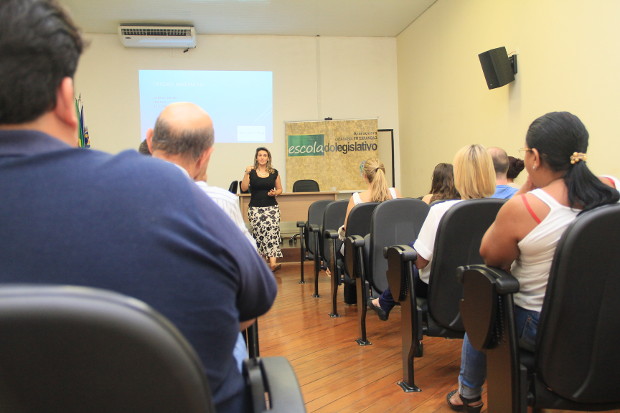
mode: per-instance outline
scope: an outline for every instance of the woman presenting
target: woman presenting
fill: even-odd
[[[283,256],[280,247],[280,211],[275,197],[282,193],[281,181],[277,170],[271,166],[272,157],[268,149],[263,147],[256,148],[254,164],[247,167],[240,186],[243,191],[250,189],[251,195],[248,212],[249,221],[252,227],[252,234],[256,242],[259,254],[267,258],[272,271],[278,271],[282,266],[276,262],[277,258]]]

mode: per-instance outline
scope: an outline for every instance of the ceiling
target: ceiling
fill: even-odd
[[[197,34],[208,35],[261,35],[373,37],[395,37],[405,29],[437,0],[60,0],[70,11],[77,24],[87,33],[116,33],[119,23],[145,23],[190,24],[195,26]]]

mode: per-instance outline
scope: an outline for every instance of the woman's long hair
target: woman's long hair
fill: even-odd
[[[429,203],[440,200],[460,199],[460,195],[456,189],[454,181],[453,165],[448,163],[438,163],[434,169],[433,174],[430,193],[432,195]]]
[[[371,158],[364,162],[363,172],[370,184],[371,200],[373,202],[382,202],[391,199],[391,196],[387,182],[384,165],[378,158]]]
[[[462,199],[474,199],[490,197],[495,191],[495,172],[492,158],[484,146],[477,144],[462,147],[456,154],[453,160],[455,185]]]
[[[268,156],[268,160],[266,166],[267,170],[270,174],[274,172],[275,170],[272,166],[271,164],[272,160],[272,156],[270,152],[267,148],[263,147],[258,147],[256,150],[255,154],[254,163],[254,169],[257,170],[259,165],[257,159],[259,151],[263,151],[267,152]]]
[[[586,154],[588,146],[589,135],[585,126],[578,117],[568,112],[550,112],[533,121],[526,134],[526,143],[529,149],[538,149],[542,163],[555,172],[565,171],[563,178],[568,190],[568,200],[571,208],[581,208],[584,212],[602,205],[618,202],[620,195],[618,191],[602,183],[589,169],[586,164],[585,159],[571,162],[571,158],[575,153]]]

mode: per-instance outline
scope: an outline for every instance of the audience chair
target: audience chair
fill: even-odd
[[[358,314],[363,311],[365,318],[366,308],[366,301],[362,298],[368,295],[361,292],[363,286],[358,285],[360,280],[354,280],[353,275],[356,271],[355,267],[357,264],[355,260],[356,257],[354,249],[350,242],[352,236],[358,236],[363,237],[370,233],[371,218],[373,213],[379,202],[366,202],[354,206],[349,213],[347,220],[345,235],[345,244],[343,266],[341,271],[344,284],[344,291],[345,303],[351,304],[356,302],[358,310]],[[337,283],[332,292],[332,301],[336,302],[337,290]],[[360,345],[364,344],[357,341]]]
[[[308,179],[296,180],[293,185],[292,192],[318,192],[320,191],[318,182],[314,180]]]
[[[5,285],[0,288],[0,370],[3,378],[0,382],[0,398],[3,412],[21,412],[105,413],[112,412],[214,412],[209,386],[201,362],[190,345],[167,319],[142,302],[113,292],[90,288],[62,286]],[[253,396],[255,412],[304,412],[303,400],[292,368],[285,359],[277,358],[255,359],[248,365],[247,378],[248,388],[261,391]],[[271,402],[271,410],[265,407],[266,391]]]
[[[414,249],[406,245],[396,245],[388,248],[386,252],[388,263],[387,278],[394,300],[401,303],[402,364],[403,368],[403,380],[398,383],[405,392],[420,391],[414,380],[414,356],[422,356],[423,352],[422,340],[423,335],[435,337],[462,338],[465,331],[459,314],[459,301],[462,296],[462,286],[457,280],[457,267],[468,264],[483,263],[478,251],[482,237],[494,220],[497,212],[506,200],[486,198],[463,201],[452,206],[441,219],[437,232],[431,264],[427,299],[416,298],[414,286],[413,267],[417,255]]]
[[[304,261],[311,259],[314,261],[315,283],[315,295],[318,296],[318,275],[321,267],[320,250],[321,243],[320,230],[322,225],[324,212],[328,204],[334,201],[326,200],[320,200],[312,203],[308,209],[308,217],[307,221],[297,221],[297,226],[300,230],[299,236],[301,241],[300,244],[301,284],[305,284],[304,273]]]
[[[401,198],[386,201],[380,204],[374,209],[370,222],[370,234],[366,237],[355,235],[344,244],[352,243],[352,261],[356,263],[353,267],[352,278],[356,279],[357,285],[358,302],[366,303],[374,296],[380,295],[388,286],[386,274],[387,262],[384,253],[385,248],[393,245],[411,243],[417,238],[420,229],[429,211],[429,206],[419,199]],[[357,341],[361,345],[371,344],[366,335],[366,311],[358,311],[360,336]]]
[[[345,218],[349,200],[332,201],[326,208],[324,212],[323,225],[320,232],[321,235],[320,239],[321,243],[320,249],[323,260],[331,270],[331,281],[332,310],[329,317],[338,317],[337,308],[337,292],[338,286],[341,282],[343,274],[342,270],[343,263],[339,253],[342,243],[338,238],[338,230],[344,223]]]
[[[519,290],[518,280],[500,269],[479,265],[463,266],[459,271],[463,286],[461,313],[468,336],[473,346],[486,353],[488,411],[525,413],[529,404],[536,412],[545,409],[591,411],[620,409],[620,357],[617,344],[620,340],[620,262],[617,258],[618,245],[620,245],[620,205],[608,205],[581,214],[565,231],[556,248],[539,322],[534,353],[519,348],[513,309],[513,294]]]
[[[241,189],[241,181],[238,181],[238,185],[239,193],[242,194],[249,194],[251,192],[251,188],[249,187],[248,186],[248,190],[245,191]]]
[[[258,328],[258,318],[253,324],[242,332],[243,336],[245,340],[248,353],[249,358],[255,358],[260,357],[259,339]]]
[[[235,194],[237,194],[238,186],[238,181],[234,180],[236,181],[232,181],[230,185],[228,190],[232,193]]]

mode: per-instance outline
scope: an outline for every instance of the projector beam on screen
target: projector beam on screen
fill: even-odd
[[[269,143],[273,142],[273,76],[271,71],[205,71],[183,70],[139,70],[139,77],[141,128],[141,138],[145,139],[147,130],[154,127],[157,117],[163,108],[172,102],[191,102],[197,104],[209,113],[214,121],[216,142],[234,142]]]

